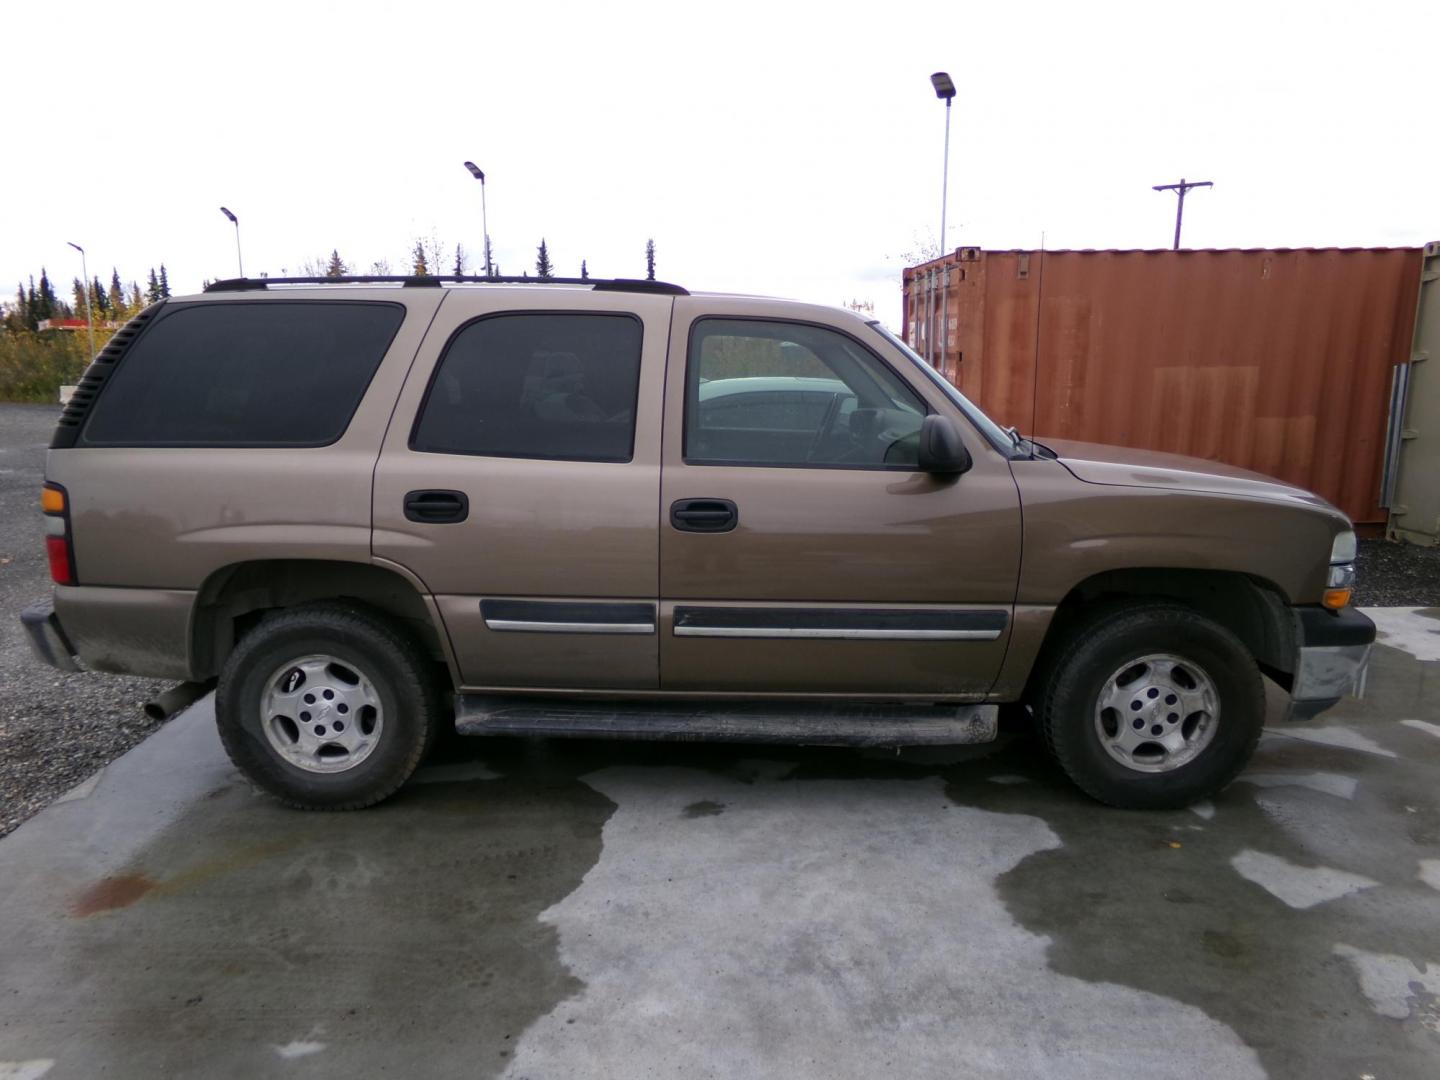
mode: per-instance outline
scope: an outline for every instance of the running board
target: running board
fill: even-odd
[[[457,732],[469,736],[510,735],[607,739],[782,743],[846,746],[900,746],[977,744],[994,741],[998,731],[998,705],[938,705],[752,702],[630,701],[587,701],[466,694],[455,697]]]

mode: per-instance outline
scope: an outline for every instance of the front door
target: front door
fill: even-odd
[[[375,473],[373,553],[416,574],[438,604],[466,689],[653,689],[659,684],[656,627],[660,417],[671,300],[668,296],[557,289],[550,293],[452,289],[440,308],[402,393]]]
[[[1020,558],[1019,496],[1006,459],[964,420],[941,390],[916,373],[902,377],[907,361],[873,329],[818,307],[690,296],[675,300],[667,390],[660,505],[661,685],[665,690],[973,699],[983,697],[995,680],[1007,645]],[[975,462],[959,477],[937,477],[916,471],[919,428],[927,412],[952,415]]]

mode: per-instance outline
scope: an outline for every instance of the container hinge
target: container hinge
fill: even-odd
[[[1407,429],[1401,429],[1400,438],[1403,440],[1411,440],[1419,437],[1420,432],[1416,429]]]
[[[1411,364],[1418,363],[1429,359],[1429,354],[1428,350],[1418,350],[1413,353],[1410,359]]]

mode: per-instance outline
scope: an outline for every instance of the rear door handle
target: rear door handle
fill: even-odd
[[[674,529],[681,531],[716,533],[732,531],[738,523],[738,509],[733,501],[720,499],[686,499],[673,502],[669,521]]]
[[[421,523],[457,523],[465,520],[468,515],[468,497],[463,491],[430,489],[407,492],[404,498],[404,514],[408,520]]]

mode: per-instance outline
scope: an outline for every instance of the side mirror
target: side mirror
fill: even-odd
[[[917,466],[920,471],[932,474],[953,475],[963,474],[972,467],[973,462],[954,423],[950,418],[937,414],[926,415],[920,429]]]

